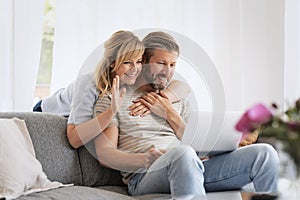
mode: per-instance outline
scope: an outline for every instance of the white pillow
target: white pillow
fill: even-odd
[[[63,186],[70,186],[68,185],[64,185],[58,182],[52,182],[48,180],[46,174],[42,171],[42,167],[39,161],[35,158],[35,154],[31,139],[29,134],[24,120],[15,118],[11,119],[0,119],[0,199],[3,198],[9,199],[16,198],[19,196],[29,194],[35,192],[45,191],[51,189],[57,188]]]

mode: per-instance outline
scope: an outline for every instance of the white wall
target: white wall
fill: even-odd
[[[227,107],[230,110],[243,110],[255,103],[261,101],[268,104],[274,101],[282,105],[283,97],[283,81],[284,59],[284,1],[278,0],[247,0],[235,1],[227,0],[225,1],[215,1],[214,30],[214,52],[210,54],[215,62],[223,81],[226,93]]]
[[[244,23],[241,14],[241,1],[226,0],[224,1],[214,1],[213,9],[214,13],[213,22],[213,50],[210,55],[215,63],[217,68],[219,72],[224,85],[226,101],[226,108],[229,110],[240,110],[244,105],[242,93],[244,80],[242,75],[243,73],[243,45],[242,47],[243,39],[242,24]]]
[[[138,24],[138,27],[149,27],[153,26],[157,27],[170,29],[184,34],[196,42],[205,49],[215,64],[219,72],[225,88],[226,106],[227,110],[242,110],[259,101],[269,103],[274,101],[279,104],[283,104],[284,62],[284,1],[280,0],[243,0],[239,1],[232,0],[213,1],[179,1],[169,4],[168,13],[161,8],[155,9],[156,2],[147,4],[147,7],[141,7],[140,13],[146,13],[142,19],[143,23],[140,22],[141,18],[137,18],[133,15],[125,19],[129,21],[133,20],[135,22],[128,28],[134,28],[133,24]],[[99,23],[103,23],[104,27],[108,27],[112,24],[111,29],[107,30],[107,34],[124,26],[124,20],[121,20],[122,15],[106,15],[105,12],[100,12],[99,18]],[[121,13],[123,5],[111,7],[111,4],[102,4],[101,8],[105,10],[113,10],[117,13]],[[160,22],[155,25],[155,19]],[[157,15],[162,17],[157,19]]]
[[[262,101],[266,103],[270,103],[274,101],[281,105],[283,104],[284,94],[284,15],[285,2],[281,0],[243,0],[241,6],[242,15],[243,49],[243,71],[241,75],[244,80],[244,88],[242,93],[244,105],[247,106],[256,101]]]
[[[300,0],[286,0],[285,26],[285,69],[284,84],[285,82],[284,88],[285,94],[284,96],[286,101],[290,104],[300,97]]]

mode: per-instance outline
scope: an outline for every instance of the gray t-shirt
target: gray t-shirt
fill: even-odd
[[[59,90],[51,96],[47,97],[48,98],[43,99],[41,107],[43,112],[47,112],[56,114],[60,115],[69,116],[68,120],[68,124],[79,124],[86,121],[92,119],[94,106],[99,94],[99,90],[97,90],[94,79],[93,73],[89,73],[81,75],[74,81],[65,88]]]

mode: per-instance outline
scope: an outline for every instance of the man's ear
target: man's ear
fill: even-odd
[[[146,57],[147,56],[143,55],[142,60],[142,64],[145,64],[146,62]]]
[[[114,68],[115,66],[115,62],[113,62],[112,64],[111,62],[110,68]]]

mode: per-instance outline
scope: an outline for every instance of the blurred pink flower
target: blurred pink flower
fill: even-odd
[[[269,109],[264,105],[260,103],[253,106],[246,111],[237,123],[235,127],[236,129],[244,134],[247,134],[254,131],[260,125],[267,122],[271,119],[273,115],[270,109]]]
[[[242,140],[250,134],[255,130],[257,130],[262,138],[271,138],[276,140],[282,142],[283,146],[283,150],[288,153],[295,163],[297,168],[298,175],[300,178],[300,113],[300,97],[293,105],[288,107],[288,109],[284,111],[279,109],[276,103],[272,103],[272,107],[268,108],[262,104],[257,104],[248,109],[242,116],[237,123],[235,127],[238,131],[242,132]]]

